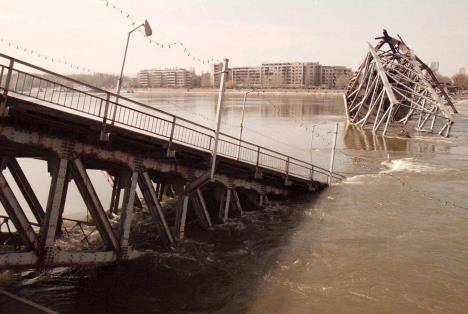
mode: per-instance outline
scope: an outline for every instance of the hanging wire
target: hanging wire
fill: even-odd
[[[149,44],[164,49],[164,48],[169,49],[176,47],[180,48],[187,57],[191,58],[193,62],[197,62],[201,64],[205,64],[207,65],[215,63],[219,63],[223,62],[220,59],[212,57],[201,57],[193,53],[193,50],[188,48],[183,42],[176,40],[169,42],[165,42],[165,43],[154,40],[150,38],[147,38]],[[140,24],[143,19],[136,17],[132,15],[126,10],[122,8],[117,6],[110,1],[104,0],[98,0],[105,4],[106,7],[118,13],[128,20],[129,20],[132,26]],[[167,36],[167,35],[158,28],[157,31]],[[143,34],[143,30],[140,29],[139,32]]]
[[[81,66],[71,63],[71,62],[54,57],[49,56],[32,49],[25,47],[19,44],[9,40],[5,38],[0,38],[0,43],[2,43],[6,45],[8,45],[8,47],[12,47],[19,51],[24,53],[28,53],[34,56],[53,63],[61,64],[80,71],[90,73],[95,73],[97,72],[93,70],[86,67]]]

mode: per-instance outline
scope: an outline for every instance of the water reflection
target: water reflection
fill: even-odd
[[[451,145],[448,143],[444,143],[438,138],[434,139],[435,143],[430,141],[426,138],[417,138],[415,139],[399,137],[383,137],[382,135],[373,133],[371,130],[362,128],[358,126],[346,123],[343,138],[343,143],[347,149],[371,151],[397,152],[416,153],[449,153],[451,149]]]

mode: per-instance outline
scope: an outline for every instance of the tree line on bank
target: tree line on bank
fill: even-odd
[[[440,74],[436,74],[437,78],[438,79],[440,83],[453,86],[460,90],[467,90],[468,88],[468,75],[459,73],[451,77],[445,76]]]

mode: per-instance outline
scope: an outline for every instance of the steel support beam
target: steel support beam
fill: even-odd
[[[64,158],[60,158],[52,171],[52,179],[45,216],[40,232],[43,249],[43,263],[47,265],[49,264],[53,264],[54,254],[54,244],[57,231],[57,227],[60,216],[61,206],[64,198],[67,192],[67,184],[66,184],[69,161]]]
[[[183,194],[185,195],[181,195],[177,209],[175,225],[175,234],[178,240],[183,240],[185,235],[185,231],[187,215],[188,205],[189,199],[189,195]]]
[[[200,200],[197,194],[192,194],[190,198],[192,205],[193,208],[195,212],[197,219],[202,227],[208,230],[211,226],[209,220],[207,220],[203,207],[200,202]]]
[[[138,180],[138,172],[133,171],[129,181],[125,188],[125,192],[124,193],[122,211],[120,215],[119,231],[118,232],[119,236],[119,240],[121,252],[120,258],[126,261],[129,257],[128,255],[129,245],[129,241],[134,208],[135,204],[136,191]]]
[[[31,251],[29,252],[18,252],[0,253],[0,269],[8,269],[16,267],[31,267],[36,265],[39,260],[38,256],[35,252]]]
[[[243,213],[242,205],[241,204],[240,199],[237,192],[235,188],[233,188],[231,189],[232,193],[232,196],[233,208],[237,216],[242,217]]]
[[[201,206],[201,208],[207,224],[210,229],[212,226],[211,218],[208,211],[204,197],[202,192],[201,189],[197,189],[196,194],[196,195]]]
[[[113,182],[112,192],[110,205],[109,210],[109,215],[111,216],[118,213],[118,209],[120,200],[121,188],[122,190],[121,183],[121,177],[119,176],[115,176]]]
[[[229,216],[229,214],[231,199],[232,192],[231,189],[227,188],[226,191],[226,195],[224,205],[222,201],[220,205],[222,206],[219,214],[220,220],[224,223],[228,220]]]
[[[171,243],[174,241],[172,234],[164,214],[163,209],[158,199],[157,194],[154,188],[150,177],[147,171],[143,171],[145,172],[139,174],[139,185],[142,192],[151,215],[156,223],[161,226],[163,232],[167,240]]]
[[[0,201],[4,208],[14,225],[23,242],[27,249],[31,249],[35,251],[35,252],[39,252],[40,250],[39,240],[37,235],[33,229],[24,212],[2,172],[0,172]]]
[[[27,179],[18,162],[15,158],[7,158],[6,164],[16,183],[22,194],[29,206],[37,222],[37,223],[41,224],[44,218],[45,214],[44,210]]]
[[[116,252],[120,251],[118,241],[107,218],[107,216],[100,201],[89,177],[80,159],[76,157],[72,162],[72,175],[78,189],[90,213],[93,218],[97,228],[106,248],[114,250]]]

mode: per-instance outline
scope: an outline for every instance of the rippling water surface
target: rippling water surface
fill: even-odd
[[[269,204],[264,211],[246,212],[245,216],[208,232],[189,226],[188,239],[172,250],[160,249],[139,260],[115,266],[82,269],[60,268],[48,271],[3,272],[0,284],[13,292],[64,313],[147,313],[151,312],[300,313],[467,313],[468,307],[468,103],[461,104],[453,138],[423,137],[385,139],[360,130],[345,127],[341,97],[283,96],[250,96],[247,103],[245,138],[324,166],[328,164],[333,129],[336,122],[340,123],[336,166],[337,170],[346,174],[348,179],[311,198]],[[212,126],[216,102],[215,96],[169,96],[158,94],[136,94],[136,98],[158,107]],[[223,117],[223,131],[238,136],[243,96],[228,96]],[[66,215],[81,216],[83,208],[79,200],[72,197],[67,203]],[[47,193],[37,181],[34,185],[43,200]],[[105,189],[98,191],[106,204],[109,197],[109,191]],[[35,171],[35,165],[24,163],[25,171]]]

